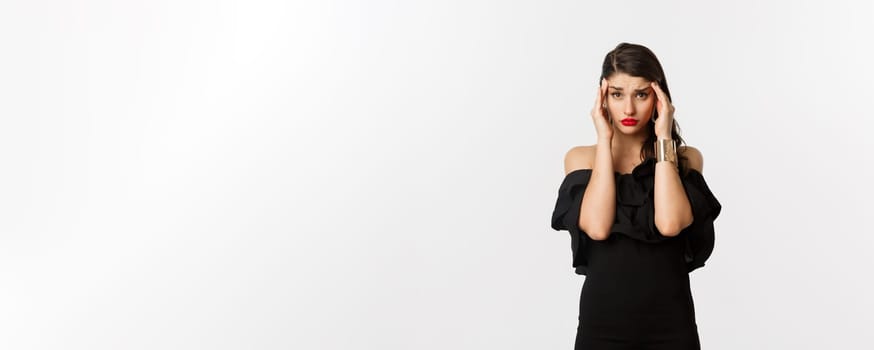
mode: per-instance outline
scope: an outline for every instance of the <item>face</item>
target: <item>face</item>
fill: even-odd
[[[650,85],[651,81],[640,77],[636,77],[623,73],[615,73],[607,79],[608,88],[606,100],[608,114],[612,118],[614,130],[627,134],[634,134],[646,131],[647,125],[650,121],[655,106],[656,96]]]

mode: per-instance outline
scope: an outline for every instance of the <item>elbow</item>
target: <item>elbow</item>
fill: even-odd
[[[661,235],[667,237],[674,237],[678,235],[686,227],[677,222],[666,222],[668,223],[660,222],[656,222],[655,225]]]
[[[678,235],[686,228],[691,225],[691,217],[689,221],[685,224],[679,221],[670,221],[666,222],[663,220],[656,220],[655,225],[661,235],[667,237],[674,237]]]
[[[605,240],[609,238],[610,232],[610,226],[601,227],[595,228],[597,227],[588,227],[588,225],[584,226],[581,221],[578,226],[582,232],[589,236],[592,240],[601,241]]]
[[[597,241],[601,241],[605,240],[609,238],[610,233],[609,229],[605,229],[603,230],[594,230],[590,232],[589,231],[585,231],[589,237],[593,240]]]

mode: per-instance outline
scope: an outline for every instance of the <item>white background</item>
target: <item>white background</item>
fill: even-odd
[[[4,1],[0,11],[0,349],[571,349],[574,341],[582,276],[572,273],[569,234],[548,227],[568,148],[596,142],[589,114],[604,54],[622,41],[644,44],[657,54],[665,69],[685,140],[704,154],[706,179],[724,208],[716,222],[717,245],[707,265],[691,274],[701,341],[705,349],[861,349],[869,346],[874,314],[872,279],[872,86],[872,6],[861,1],[777,2],[399,1]]]

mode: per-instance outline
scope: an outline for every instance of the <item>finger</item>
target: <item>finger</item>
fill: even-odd
[[[606,81],[606,78],[602,79],[601,89],[602,99],[606,99],[606,94],[608,89],[608,85]]]
[[[594,102],[595,108],[599,108],[601,104],[600,90],[600,86],[596,91]]]
[[[656,93],[658,100],[662,101],[666,107],[669,101],[657,82],[651,82],[651,84],[653,88]]]
[[[606,93],[608,89],[608,85],[606,79],[607,78],[602,78],[601,83],[599,94],[601,101],[601,108],[602,108],[606,107],[604,106],[606,99]]]
[[[604,79],[602,79],[599,87],[596,94],[596,108],[602,108],[603,100],[603,95]]]

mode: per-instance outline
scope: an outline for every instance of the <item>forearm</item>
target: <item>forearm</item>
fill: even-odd
[[[693,222],[691,206],[682,183],[677,165],[671,161],[658,161],[655,166],[654,193],[654,216],[655,224],[659,231],[664,236],[675,236]]]
[[[579,227],[593,239],[598,240],[608,239],[614,219],[616,202],[615,183],[611,139],[602,139],[596,144],[596,152],[590,180],[583,197],[580,210]]]

